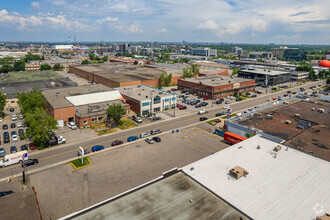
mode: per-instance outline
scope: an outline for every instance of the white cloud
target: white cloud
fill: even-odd
[[[125,12],[129,11],[129,9],[127,5],[123,4],[118,4],[114,5],[108,8],[111,10],[123,12]]]
[[[134,24],[132,25],[128,28],[129,32],[134,33],[143,33],[144,31],[140,29],[139,25],[136,25]]]
[[[303,36],[299,33],[295,33],[297,34],[287,35],[277,35],[271,38],[283,39],[287,39],[285,40],[292,39],[297,39],[302,37]]]
[[[118,21],[118,17],[112,17],[114,18],[110,17],[105,17],[105,18],[97,20],[97,22],[101,23],[104,22],[117,22]]]
[[[37,1],[35,1],[31,3],[31,7],[38,8],[40,7],[40,3]]]
[[[214,30],[218,29],[218,25],[212,20],[208,20],[203,23],[199,24],[198,28],[203,29],[207,29]]]
[[[169,31],[165,28],[161,28],[163,29],[156,30],[156,33],[165,33]]]

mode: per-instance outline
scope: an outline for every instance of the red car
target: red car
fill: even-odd
[[[183,105],[180,105],[176,107],[180,109],[182,106],[183,108]]]
[[[276,98],[272,98],[272,100],[278,100]]]
[[[29,145],[30,150],[35,150],[37,147],[32,141]]]
[[[207,97],[203,97],[203,100],[208,100],[210,98]]]
[[[115,146],[123,144],[123,141],[119,140],[116,140],[112,142],[111,145],[111,146]]]

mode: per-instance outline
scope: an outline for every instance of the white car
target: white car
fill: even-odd
[[[141,133],[140,136],[140,138],[144,138],[150,136],[150,134],[146,132],[145,133]]]
[[[12,115],[12,121],[16,121],[17,119],[17,115]]]
[[[22,122],[18,122],[17,125],[17,127],[22,127]]]
[[[222,108],[227,109],[231,108],[229,107],[231,106],[226,105]]]
[[[73,130],[77,129],[77,125],[73,122],[69,122],[68,125],[68,127],[72,129]]]
[[[154,142],[155,141],[151,138],[146,138],[145,141],[150,144],[153,144]]]
[[[0,124],[2,122],[2,118],[0,118]]]
[[[14,135],[12,135],[12,141],[18,141],[18,138],[16,134]]]

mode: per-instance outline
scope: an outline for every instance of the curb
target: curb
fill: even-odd
[[[89,163],[89,164],[79,167],[77,168],[71,161],[70,163],[76,170],[79,169],[92,165],[91,160],[90,162],[89,157],[86,157]],[[75,159],[78,160],[80,159]]]

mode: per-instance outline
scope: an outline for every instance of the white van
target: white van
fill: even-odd
[[[27,160],[28,158],[28,153],[25,149],[25,151],[21,151],[11,154],[5,155],[3,159],[1,160],[0,161],[0,167],[3,167],[11,165],[18,163],[23,163],[23,160]]]

